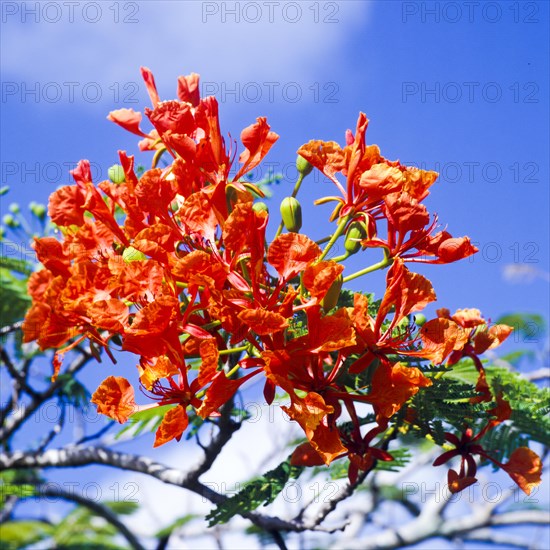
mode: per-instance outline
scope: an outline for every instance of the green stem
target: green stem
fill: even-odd
[[[326,256],[338,238],[342,235],[349,220],[350,216],[349,215],[342,218],[336,230],[330,239],[327,245],[319,258],[319,261],[322,261]]]
[[[17,217],[17,218],[28,237],[28,238],[32,238],[32,234],[33,234],[32,230],[24,216],[23,216],[19,213],[18,212]]]
[[[347,252],[343,254],[334,258],[332,258],[332,261],[336,262],[340,262],[348,258],[351,255]]]
[[[230,371],[226,373],[226,377],[229,378],[234,374],[237,372],[240,367],[240,365],[236,364]]]
[[[344,277],[343,282],[345,283],[349,281],[359,277],[377,270],[385,268],[393,263],[393,258],[389,257],[390,256],[385,255],[384,259],[379,262],[359,271],[352,274],[346,277]]]
[[[220,356],[224,355],[228,355],[234,353],[239,353],[247,350],[249,346],[248,347],[248,344],[243,346],[224,350],[221,350],[218,352]]]
[[[209,330],[212,328],[213,328],[217,327],[221,325],[221,321],[217,320],[206,324],[201,327],[202,328],[205,330]]]
[[[300,174],[294,188],[291,196],[295,198],[299,190],[301,185],[304,178],[304,176],[301,172]]]
[[[279,225],[275,235],[274,238],[275,240],[281,234],[284,226],[282,219]]]
[[[316,241],[315,240],[316,244],[320,245],[325,243],[329,241],[331,237],[329,236],[326,237],[322,238]]]

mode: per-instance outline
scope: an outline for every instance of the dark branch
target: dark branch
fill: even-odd
[[[0,337],[15,332],[21,328],[23,324],[23,321],[21,320],[10,325],[4,326],[0,328]]]
[[[0,440],[4,440],[11,436],[41,405],[55,394],[64,384],[63,380],[59,378],[46,389],[42,392],[36,394],[31,401],[19,410],[18,414],[14,414],[9,418],[5,422],[0,430]],[[66,374],[75,374],[84,367],[93,356],[86,352],[81,352],[81,355],[74,360],[66,371]]]
[[[58,468],[100,464],[145,474],[155,478],[165,483],[185,488],[204,498],[208,499],[215,504],[220,504],[226,501],[227,497],[213,490],[197,480],[196,471],[187,474],[183,471],[160,464],[147,457],[116,452],[100,447],[87,447],[73,446],[60,449],[46,451],[40,455],[36,455],[32,452],[26,453],[20,451],[0,454],[0,470],[13,469],[48,468],[54,467]],[[241,515],[248,519],[261,528],[271,533],[278,531],[288,531],[299,532],[309,530],[327,531],[318,527],[294,521],[286,521],[277,517],[265,515],[255,512],[246,512]]]
[[[44,486],[36,486],[38,496],[56,497],[73,502],[88,508],[97,515],[104,518],[108,522],[114,526],[126,539],[130,545],[135,550],[145,550],[137,538],[126,526],[111,509],[97,501],[88,499],[74,492],[69,492],[49,484]],[[32,494],[26,497],[21,498],[32,498]]]

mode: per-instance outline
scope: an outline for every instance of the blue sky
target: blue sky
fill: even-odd
[[[142,108],[150,103],[139,75],[140,64],[153,69],[163,99],[174,98],[177,75],[200,72],[205,92],[216,92],[221,104],[222,130],[235,137],[258,116],[265,116],[281,138],[266,160],[291,177],[295,150],[312,138],[343,140],[345,129],[354,127],[360,109],[370,118],[367,142],[379,144],[384,155],[442,173],[426,205],[455,236],[468,234],[482,249],[475,258],[445,267],[430,266],[423,270],[433,281],[441,302],[451,308],[479,306],[492,319],[507,311],[521,310],[545,313],[549,312],[548,275],[549,194],[548,177],[548,4],[544,2],[513,3],[409,2],[349,2],[255,3],[251,2],[148,2],[82,3],[71,12],[63,3],[47,2],[34,14],[34,3],[5,2],[2,6],[2,183],[11,185],[10,200],[45,200],[58,184],[70,184],[69,168],[82,158],[89,158],[101,178],[121,147],[135,153],[137,140],[104,119],[110,109],[125,107]],[[313,198],[333,190],[320,176],[310,178],[300,198],[309,214]],[[537,272],[529,284],[513,284],[503,276],[506,264]],[[320,209],[305,225],[315,231],[327,211]],[[279,185],[274,202],[289,192],[291,181]]]
[[[100,180],[117,157],[118,148],[137,153],[137,140],[105,119],[110,110],[128,106],[140,111],[150,103],[138,72],[141,64],[152,68],[163,100],[175,97],[177,76],[200,72],[204,90],[219,96],[222,131],[235,137],[258,116],[264,116],[281,138],[266,159],[291,178],[296,149],[311,138],[343,141],[346,128],[354,128],[360,110],[370,119],[366,142],[380,145],[383,156],[442,173],[426,203],[454,236],[469,235],[482,251],[475,257],[449,266],[425,266],[417,270],[431,278],[439,299],[437,307],[478,307],[492,320],[509,311],[549,314],[549,81],[549,4],[545,2],[349,2],[196,2],[190,1],[82,2],[72,11],[62,2],[35,3],[3,2],[1,6],[1,185],[10,185],[11,193],[0,199],[3,214],[11,202],[44,201],[57,186],[72,183],[68,171],[80,159],[89,158]],[[329,210],[313,210],[312,200],[334,190],[322,177],[311,175],[299,195],[305,212],[304,230],[322,237]],[[381,293],[384,275],[378,274],[371,279],[354,281],[354,288]],[[275,188],[272,211],[294,186],[289,179]],[[357,255],[349,263],[349,270],[372,263],[374,257]],[[143,154],[139,159],[145,165],[151,160]]]

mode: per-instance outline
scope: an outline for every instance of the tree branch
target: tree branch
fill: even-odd
[[[22,320],[9,325],[0,327],[0,337],[9,334],[18,330],[22,327],[24,321]]]
[[[163,465],[147,457],[116,452],[100,447],[87,447],[73,446],[60,449],[48,450],[40,455],[18,451],[0,454],[0,471],[8,469],[57,468],[82,466],[96,464],[111,466],[127,471],[132,471],[148,475],[165,483],[187,489],[209,500],[215,504],[220,504],[226,501],[227,497],[213,490],[197,480],[196,471],[187,474],[180,470]],[[241,515],[263,529],[270,532],[279,531],[289,531],[298,532],[308,530],[327,531],[317,527],[293,521],[288,521],[272,516],[265,515],[255,512],[246,512]]]
[[[537,510],[525,510],[495,514],[493,506],[476,510],[468,516],[446,519],[441,516],[441,502],[427,504],[418,518],[401,527],[387,529],[367,539],[346,540],[335,544],[332,549],[369,550],[391,550],[406,546],[412,546],[430,538],[441,537],[448,539],[476,537],[476,532],[479,536],[483,536],[482,528],[511,525],[548,525],[548,513]],[[450,499],[440,499],[447,504]],[[510,542],[512,546],[517,546],[516,542]]]
[[[141,544],[138,539],[126,526],[111,509],[101,503],[86,498],[76,493],[66,491],[60,488],[49,485],[37,486],[37,492],[39,496],[56,497],[73,502],[88,508],[97,515],[104,518],[108,522],[114,526],[126,539],[130,545],[135,550],[146,550]],[[33,495],[27,495],[20,498],[33,498]]]
[[[55,393],[64,383],[62,379],[58,379],[42,392],[35,394],[29,403],[25,405],[9,418],[5,422],[0,430],[0,440],[5,440],[9,437],[47,400],[52,397]],[[76,358],[71,364],[65,373],[73,375],[83,368],[86,364],[94,356],[84,351],[80,351],[81,355]]]
[[[233,398],[221,408],[221,416],[216,424],[219,430],[217,434],[212,439],[210,443],[205,447],[201,445],[205,454],[203,460],[191,471],[187,475],[188,481],[198,481],[199,477],[210,469],[222,449],[236,431],[241,427],[241,423],[236,422],[232,420],[231,415],[233,407]]]
[[[36,398],[38,394],[34,389],[28,386],[25,374],[19,371],[12,361],[4,347],[0,344],[0,360],[6,367],[10,376],[14,379],[17,394],[19,394],[21,389],[22,389],[32,397]]]

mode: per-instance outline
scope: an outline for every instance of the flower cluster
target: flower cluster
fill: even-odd
[[[219,126],[218,105],[214,97],[200,98],[198,74],[178,78],[178,100],[160,101],[151,71],[141,69],[153,106],[144,112],[154,128],[148,134],[141,129],[142,115],[130,109],[113,110],[108,118],[141,138],[140,150],[153,152],[152,168],[137,176],[133,157],[119,151],[120,166],[110,173],[110,179],[94,185],[88,161],[82,161],[72,173],[76,185],[61,187],[50,196],[49,215],[63,238],[43,237],[34,242],[35,251],[44,268],[30,276],[29,289],[33,302],[24,322],[25,341],[37,340],[41,349],[54,348],[54,378],[61,369],[63,355],[83,340],[89,340],[93,349],[102,348],[114,360],[111,349],[117,345],[137,355],[141,390],[152,402],[137,406],[133,387],[124,377],[108,376],[91,398],[100,412],[122,423],[138,410],[169,404],[156,434],[155,446],[183,437],[191,414],[203,418],[214,417],[248,379],[262,379],[266,402],[272,403],[278,387],[288,394],[289,404],[282,409],[302,427],[307,440],[293,452],[292,461],[298,465],[327,464],[347,456],[352,483],[379,460],[393,460],[386,446],[390,423],[417,393],[433,384],[433,373],[421,369],[422,362],[450,366],[465,356],[473,360],[479,375],[473,402],[494,401],[479,355],[499,345],[512,331],[505,325],[489,326],[478,310],[438,311],[438,317],[422,324],[411,317],[437,298],[428,279],[407,269],[410,262],[449,263],[477,252],[467,237],[454,238],[446,231],[436,232],[437,222],[422,203],[438,175],[382,158],[378,147],[364,143],[368,119],[361,112],[355,134],[348,130],[344,148],[333,142],[312,141],[300,148],[297,165],[300,175],[294,191],[281,205],[282,223],[270,244],[266,234],[269,212],[261,201],[262,189],[243,178],[263,160],[278,137],[262,117],[240,133],[243,148],[234,171],[237,143],[227,145]],[[337,201],[331,220],[338,220],[333,235],[317,243],[301,232],[301,208],[296,196],[302,181],[315,166],[333,181],[342,196],[320,198],[318,202]],[[342,284],[356,277],[388,266],[386,291],[379,305],[358,292],[350,303],[339,305]],[[467,429],[462,439],[450,433],[448,441],[457,447],[438,462],[461,455],[466,466],[452,483],[463,488],[473,476],[471,454],[484,452]],[[540,464],[524,448],[508,462],[508,470],[526,491],[540,480]],[[381,248],[382,262],[345,275],[344,259],[364,248]],[[374,411],[370,428],[365,430],[357,406],[369,403]],[[327,259],[337,239],[344,239],[346,252],[342,258]],[[414,422],[414,408],[406,413],[407,422]]]

